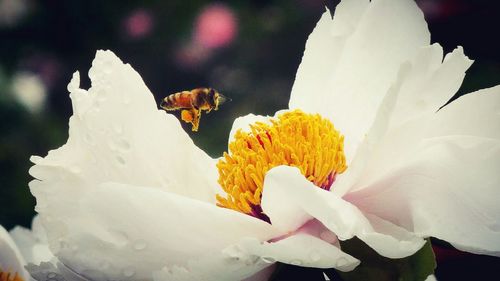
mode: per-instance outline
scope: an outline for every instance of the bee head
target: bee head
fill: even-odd
[[[208,94],[208,98],[210,105],[214,107],[215,110],[218,110],[218,106],[222,104],[231,100],[218,92],[217,90],[210,88]]]
[[[210,105],[214,107],[214,110],[218,110],[220,105],[228,101],[230,101],[232,100],[228,98],[218,92],[217,91],[217,90],[210,88],[208,92],[208,100],[210,104]]]

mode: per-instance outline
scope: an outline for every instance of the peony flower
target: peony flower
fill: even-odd
[[[24,270],[24,266],[25,262],[15,243],[10,236],[6,230],[0,225],[0,280],[12,280],[17,281],[28,280],[29,274]]]
[[[31,230],[18,226],[9,232],[8,232],[0,225],[0,281],[24,281],[31,280],[29,273],[25,270],[25,266],[29,263],[47,263],[55,258],[54,257],[48,248],[45,234],[38,217],[34,218]]]
[[[357,237],[382,256],[393,258],[407,257],[419,250],[428,236],[442,239],[465,251],[496,255],[500,253],[498,189],[500,87],[486,89],[459,98],[442,108],[457,91],[471,62],[460,47],[444,57],[442,48],[437,44],[430,45],[430,36],[422,14],[412,0],[345,0],[338,5],[333,20],[327,10],[309,38],[290,98],[289,109],[278,112],[272,117],[249,115],[236,119],[229,137],[229,150],[221,159],[213,159],[194,145],[175,117],[159,110],[153,96],[135,71],[109,51],[98,51],[89,74],[93,86],[89,90],[80,89],[78,71],[68,86],[74,113],[69,122],[69,138],[67,144],[43,157],[31,157],[35,165],[30,172],[36,179],[30,183],[51,250],[63,265],[82,277],[94,280],[240,280],[251,277],[264,280],[275,262],[346,271],[354,269],[361,261],[339,249],[339,241]]]

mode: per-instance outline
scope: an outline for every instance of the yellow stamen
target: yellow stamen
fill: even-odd
[[[226,197],[217,194],[218,206],[232,209],[267,220],[260,207],[264,178],[266,174],[271,168],[281,165],[297,167],[305,177],[319,187],[329,190],[337,174],[343,173],[347,169],[343,148],[344,137],[336,130],[331,122],[317,114],[307,114],[299,110],[294,110],[279,115],[277,119],[272,119],[270,124],[258,122],[251,126],[251,132],[244,132],[240,130],[235,134],[234,140],[229,145],[229,153],[225,153],[217,165],[219,173],[219,183],[226,193]]]
[[[24,281],[24,280],[18,273],[12,274],[10,272],[2,271],[0,268],[0,281]]]

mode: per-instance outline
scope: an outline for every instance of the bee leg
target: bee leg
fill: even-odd
[[[201,115],[199,110],[193,108],[188,110],[186,109],[181,111],[181,119],[187,123],[191,123],[192,125],[192,131],[197,131],[198,129],[200,119]]]
[[[198,131],[199,124],[201,117],[201,115],[202,111],[200,110],[192,109],[192,110],[194,117],[192,122],[192,131]]]
[[[181,119],[187,123],[192,123],[194,117],[191,112],[190,110],[182,110],[181,113]]]

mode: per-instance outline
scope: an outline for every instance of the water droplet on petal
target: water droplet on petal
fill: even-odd
[[[74,166],[70,168],[70,172],[74,174],[78,174],[81,173],[81,169],[79,167],[75,166]]]
[[[329,219],[326,224],[326,225],[329,229],[333,229],[334,230],[338,228],[337,223],[338,222],[334,219]]]
[[[275,263],[276,261],[273,257],[263,256],[265,257],[261,257],[261,260],[266,263]]]
[[[237,245],[233,245],[223,250],[223,253],[232,258],[239,258],[242,256],[242,252],[241,248]]]
[[[96,100],[93,105],[92,108],[93,111],[95,112],[99,112],[101,108],[101,107],[100,103]]]
[[[69,246],[67,242],[64,238],[59,238],[59,245],[60,249],[65,249],[70,248],[67,246]]]
[[[49,272],[47,275],[47,279],[51,279],[56,277],[57,275],[57,274],[53,272]]]
[[[123,129],[121,124],[116,123],[114,124],[113,125],[113,131],[117,134],[121,134],[123,133]]]
[[[134,249],[138,251],[143,250],[147,247],[147,243],[143,240],[138,240],[134,242],[133,247]]]
[[[309,256],[312,262],[316,262],[320,260],[321,258],[321,254],[317,251],[315,250],[311,252]]]
[[[117,148],[123,151],[129,150],[130,148],[130,143],[126,140],[122,138],[115,140],[115,146],[116,144]]]
[[[348,264],[348,262],[347,258],[343,257],[340,257],[336,262],[336,266],[339,267],[343,267]]]
[[[116,157],[117,162],[122,165],[125,165],[126,163],[126,161],[122,156],[118,155]]]
[[[123,275],[126,277],[131,277],[135,275],[135,273],[134,269],[130,268],[127,268],[123,270]]]
[[[84,140],[85,142],[90,145],[95,145],[95,143],[91,135],[87,133],[86,135],[85,133]]]
[[[115,243],[119,246],[123,246],[129,243],[129,239],[128,235],[124,232],[120,231],[112,231],[112,233],[115,239],[114,238],[114,243]]]
[[[294,260],[290,261],[290,264],[297,266],[298,266],[302,265],[302,261],[300,260]]]

